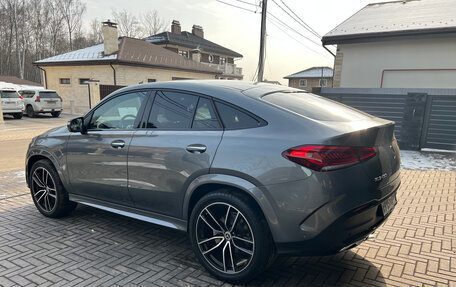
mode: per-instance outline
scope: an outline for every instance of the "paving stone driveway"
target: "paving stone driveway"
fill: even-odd
[[[0,172],[0,286],[75,286],[221,286],[225,283],[213,279],[197,262],[191,250],[185,233],[173,230],[83,206],[79,206],[71,217],[56,220],[42,217],[34,207],[25,184],[22,171]],[[456,172],[419,171],[403,170],[403,183],[398,195],[398,205],[389,219],[375,234],[375,238],[352,250],[333,256],[323,257],[279,258],[271,269],[250,285],[285,286],[319,286],[324,285],[371,286],[456,286]]]

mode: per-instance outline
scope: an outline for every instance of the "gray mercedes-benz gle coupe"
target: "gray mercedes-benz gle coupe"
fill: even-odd
[[[69,214],[79,203],[188,232],[193,250],[203,266],[217,278],[233,283],[248,281],[267,268],[277,254],[302,255],[327,255],[349,249],[366,239],[390,214],[396,203],[396,192],[400,184],[400,156],[392,122],[378,118],[316,95],[284,86],[231,81],[180,81],[145,84],[120,89],[101,101],[84,116],[71,120],[67,126],[51,130],[33,139],[28,150],[26,160],[26,177],[36,208],[47,217],[60,217]]]

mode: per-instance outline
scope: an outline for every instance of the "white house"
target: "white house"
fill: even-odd
[[[325,35],[322,40],[323,45],[337,45],[337,52],[335,61],[333,86],[347,88],[456,88],[456,0],[406,0],[381,3],[369,4]]]

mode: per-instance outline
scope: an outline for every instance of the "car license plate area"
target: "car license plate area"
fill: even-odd
[[[380,206],[381,214],[382,216],[386,216],[390,214],[397,203],[396,194],[394,194],[382,202]]]

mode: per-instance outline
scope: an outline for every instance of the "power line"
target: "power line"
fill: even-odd
[[[312,27],[302,20],[302,18],[297,15],[283,0],[280,0],[286,8],[298,18],[304,25],[308,27],[308,29],[312,32],[318,37],[321,39],[322,38],[320,34],[313,29]]]
[[[273,18],[269,18],[269,20],[271,23],[272,24],[284,33],[297,42],[309,50],[323,57],[328,58],[328,56],[327,54],[323,54],[316,50],[310,47],[297,39],[291,35],[278,25],[281,24],[277,22],[277,23],[273,21],[278,21],[276,20],[271,19]]]
[[[315,32],[309,27],[303,24],[300,20],[296,19],[296,17],[291,14],[280,5],[274,0],[272,0],[277,7],[278,7],[284,12],[292,19],[301,26],[312,34],[320,39],[322,39],[321,38],[319,34]]]
[[[315,41],[303,34],[298,31],[284,22],[274,15],[272,13],[268,12],[269,15],[277,21],[281,23],[282,25],[286,26],[286,27],[302,37],[306,39],[316,45],[320,47],[321,47],[321,43],[319,43]]]
[[[232,4],[221,0],[216,0],[216,1],[224,4],[230,6],[240,9],[250,12],[255,13],[257,12],[243,7]]]
[[[249,2],[241,0],[235,0],[235,1],[243,3],[249,5],[257,7],[260,7],[258,6],[260,5]]]

